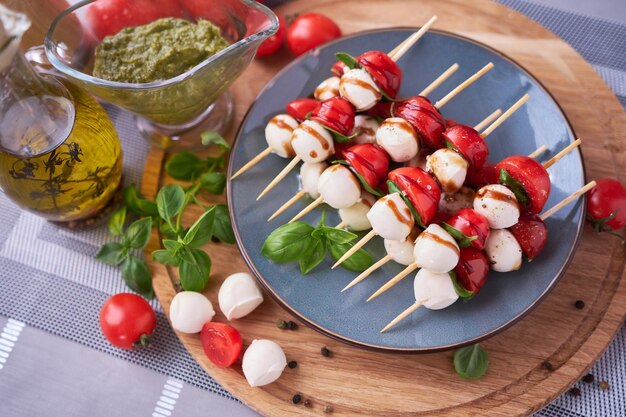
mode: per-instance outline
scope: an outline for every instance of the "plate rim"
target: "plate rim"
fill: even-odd
[[[448,351],[479,343],[500,333],[517,323],[538,307],[553,290],[562,278],[573,259],[580,242],[584,230],[585,218],[584,214],[587,208],[587,199],[583,198],[581,204],[583,214],[577,226],[576,235],[572,246],[559,270],[541,294],[528,306],[514,317],[505,323],[481,335],[465,341],[433,347],[421,348],[401,348],[378,345],[352,339],[325,328],[309,319],[290,305],[275,292],[256,267],[249,254],[243,245],[233,210],[229,210],[229,215],[238,248],[246,264],[257,280],[281,308],[317,332],[347,345],[376,352],[402,354],[424,354]],[[369,34],[397,31],[418,30],[420,27],[404,26],[394,26],[356,32],[339,38],[325,44],[319,48],[315,48],[296,58],[281,69],[264,85],[255,97],[241,120],[234,137],[228,161],[226,190],[228,208],[232,207],[232,174],[235,151],[240,143],[243,128],[258,100],[265,92],[273,86],[275,81],[292,68],[300,63],[312,54],[316,54],[321,49],[326,49],[341,41]],[[518,68],[529,76],[547,95],[554,103],[560,112],[574,137],[578,137],[569,118],[555,97],[535,75],[515,60],[504,53],[480,41],[445,30],[432,28],[428,31],[468,42],[494,53]],[[584,183],[587,183],[587,178],[583,153],[580,146],[575,149],[579,153]]]

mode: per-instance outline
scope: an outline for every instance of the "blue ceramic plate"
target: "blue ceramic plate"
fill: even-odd
[[[477,296],[466,302],[459,301],[449,308],[439,311],[419,310],[388,332],[381,334],[379,330],[413,302],[413,278],[405,279],[388,292],[369,303],[364,301],[372,292],[402,269],[398,264],[388,263],[369,278],[344,293],[339,291],[358,274],[340,268],[330,271],[330,257],[307,276],[301,276],[297,264],[273,264],[260,253],[265,239],[275,228],[288,220],[310,202],[302,200],[269,224],[266,219],[298,190],[297,169],[258,203],[255,198],[270,180],[283,169],[287,161],[275,155],[271,155],[228,185],[228,193],[232,222],[241,252],[260,282],[284,308],[315,329],[338,340],[361,347],[394,352],[430,352],[455,348],[482,340],[503,330],[525,316],[550,292],[564,272],[573,255],[582,230],[585,199],[567,207],[548,219],[549,242],[539,257],[513,273],[491,273],[486,284]],[[400,97],[415,95],[453,63],[458,62],[461,68],[429,97],[434,101],[442,97],[460,82],[491,61],[496,67],[441,109],[442,115],[473,126],[499,107],[505,109],[527,92],[531,99],[488,138],[492,162],[514,154],[527,155],[541,145],[546,144],[550,151],[542,156],[545,161],[575,139],[571,126],[556,102],[540,83],[520,66],[502,54],[472,40],[446,32],[430,31],[398,62],[404,74]],[[279,73],[261,92],[242,122],[230,157],[229,176],[266,147],[264,128],[271,117],[284,111],[284,105],[292,99],[309,96],[320,82],[330,76],[329,69],[335,61],[334,52],[342,51],[357,55],[368,50],[390,51],[414,31],[403,28],[367,32],[340,39],[296,60]],[[546,210],[585,184],[582,155],[576,149],[549,169],[552,183],[552,191]],[[385,254],[381,239],[376,239],[365,247],[378,260]],[[321,211],[316,210],[302,219],[312,224],[319,222]],[[328,225],[339,224],[338,214],[328,209]]]

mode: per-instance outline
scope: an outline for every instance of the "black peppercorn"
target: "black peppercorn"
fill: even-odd
[[[595,379],[594,375],[592,374],[586,374],[582,379],[583,382],[588,383],[593,383]]]
[[[573,396],[580,396],[581,394],[581,390],[579,388],[575,387],[574,387],[569,390],[569,394]]]
[[[307,400],[304,401],[303,404],[306,408],[310,408],[312,405],[311,401],[307,399]]]
[[[302,398],[301,395],[297,394],[295,394],[292,399],[292,402],[295,404],[301,403],[300,402]]]
[[[291,369],[293,369],[297,367],[297,362],[293,360],[288,362],[288,367]]]
[[[554,368],[551,362],[547,361],[542,364],[543,368],[547,370],[552,371]]]
[[[297,328],[297,324],[296,323],[292,321],[288,321],[287,324],[287,329],[291,330],[295,330]]]
[[[279,329],[283,329],[287,328],[287,323],[283,320],[277,320],[276,325]]]
[[[321,354],[325,357],[330,357],[332,354],[332,352],[325,346],[321,348]]]
[[[575,303],[575,307],[578,309],[582,309],[586,306],[585,305],[584,301],[580,300],[577,300]]]

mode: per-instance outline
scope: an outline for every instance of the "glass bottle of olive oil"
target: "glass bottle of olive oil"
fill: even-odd
[[[17,46],[25,27],[16,29],[15,15],[24,20],[25,15],[1,13],[4,34],[0,32],[0,187],[7,196],[23,208],[50,220],[63,222],[85,219],[95,215],[106,206],[120,184],[122,158],[119,140],[112,123],[102,108],[91,96],[67,82],[35,72],[19,51]]]

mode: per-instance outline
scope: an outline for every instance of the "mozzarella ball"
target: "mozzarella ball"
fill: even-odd
[[[384,245],[388,255],[396,262],[403,265],[409,265],[414,263],[414,258],[413,253],[414,247],[414,243],[408,239],[404,241],[397,241],[385,239],[384,241]]]
[[[199,333],[205,323],[211,321],[215,313],[211,302],[203,294],[192,291],[184,291],[175,295],[170,305],[169,314],[170,320],[173,328],[178,331],[184,333]]]
[[[311,163],[315,163],[324,161],[334,154],[334,143],[331,134],[318,122],[310,120],[306,120],[297,127],[293,132],[291,140],[291,145],[296,153],[304,162]]]
[[[264,339],[258,340],[255,339],[245,352],[242,361],[242,368],[244,375],[250,386],[257,387],[269,384],[277,380],[281,375],[287,363],[285,354],[279,345],[273,341]]]
[[[345,98],[353,104],[357,111],[363,111],[371,108],[381,99],[382,95],[378,87],[368,72],[363,69],[357,69],[355,68],[348,71],[341,76],[339,88],[340,95]]]
[[[361,186],[358,180],[350,170],[350,169],[342,165],[336,164],[326,169],[320,176],[318,183],[318,190],[325,203],[336,209],[346,208],[351,206],[360,201],[361,191]]]
[[[420,148],[417,154],[412,158],[405,163],[405,166],[410,167],[414,167],[419,168],[426,171],[427,161],[427,157],[434,152],[428,148]]]
[[[380,125],[376,118],[370,116],[362,115],[357,115],[355,118],[355,123],[353,132],[357,135],[353,139],[354,142],[358,144],[369,143],[376,143],[376,132]]]
[[[460,155],[451,149],[443,148],[437,150],[427,158],[426,170],[434,175],[441,185],[443,193],[454,193],[462,187],[466,177],[468,166],[468,162]]]
[[[328,164],[324,162],[318,163],[302,163],[300,170],[300,178],[303,191],[309,194],[312,198],[317,199],[319,196],[318,188],[318,184],[319,178],[321,174],[328,166]]]
[[[398,193],[392,193],[381,198],[375,203],[367,214],[367,216],[375,232],[384,239],[400,241],[404,241],[410,233],[414,226],[414,220],[410,210],[402,198]]]
[[[237,319],[246,316],[259,306],[263,301],[263,296],[257,284],[250,274],[246,273],[235,273],[226,278],[219,289],[218,300],[220,308],[228,320]]]
[[[319,101],[323,101],[340,95],[339,90],[340,77],[334,76],[323,81],[318,85],[314,91],[314,98]]]
[[[491,230],[487,239],[485,246],[485,250],[492,269],[498,272],[508,272],[517,270],[521,267],[522,261],[522,250],[518,242],[510,231],[506,229],[499,229],[497,230]]]
[[[404,162],[408,161],[417,155],[419,148],[417,135],[410,123],[403,119],[398,117],[392,117],[384,120],[376,132],[376,143],[384,149],[389,155],[391,160],[397,162]]]
[[[354,231],[361,231],[371,229],[371,225],[369,219],[367,218],[367,214],[375,202],[376,200],[372,195],[362,190],[360,201],[349,207],[339,209],[338,211],[342,222],[345,222],[348,229]]]
[[[432,272],[441,273],[447,273],[455,268],[459,260],[460,250],[454,238],[440,226],[436,224],[430,224],[418,237],[415,242],[414,253],[415,262],[417,266]]]
[[[462,187],[458,192],[451,194],[442,193],[438,208],[439,212],[446,217],[450,217],[456,213],[459,210],[463,208],[473,208],[473,204],[475,193],[473,189],[469,187]]]
[[[414,293],[416,301],[422,302],[424,307],[433,310],[437,310],[445,308],[453,304],[458,298],[451,278],[448,273],[435,273],[422,268],[415,276],[414,285]]]
[[[265,129],[265,138],[269,147],[273,150],[272,151],[281,157],[286,158],[291,158],[296,156],[291,144],[293,130],[298,127],[298,123],[292,116],[285,114],[278,114],[269,121]]]
[[[477,191],[473,203],[474,210],[485,217],[488,221],[491,228],[496,229],[502,229],[510,227],[517,223],[520,215],[519,204],[513,192],[503,185],[495,184],[491,184],[483,187]]]

